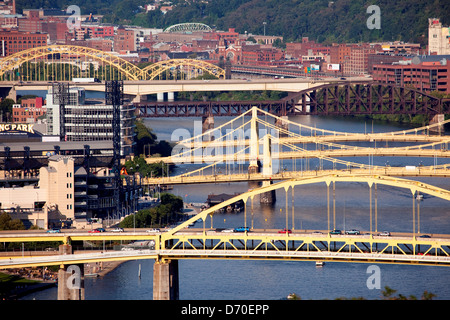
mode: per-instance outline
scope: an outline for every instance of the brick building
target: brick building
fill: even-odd
[[[0,56],[8,56],[17,52],[28,49],[47,45],[48,36],[47,34],[39,33],[21,32],[16,30],[12,30],[2,29],[0,32]]]
[[[37,10],[29,9],[26,14],[22,17],[18,19],[18,30],[22,32],[27,32],[34,33],[43,32],[42,25],[44,21],[41,17],[40,10],[36,9]]]
[[[114,51],[117,52],[133,52],[137,51],[137,40],[136,35],[134,30],[130,29],[125,29],[124,27],[120,26],[117,30],[115,35],[114,36]]]
[[[417,89],[426,92],[438,91],[449,94],[450,92],[450,55],[416,57],[398,61],[391,64],[379,64],[373,66],[373,79],[375,81],[402,86],[412,86]]]
[[[43,97],[35,97],[37,98],[22,99],[21,104],[17,104],[13,105],[12,112],[12,117],[13,123],[35,123],[39,117],[46,115],[46,108],[43,104]]]

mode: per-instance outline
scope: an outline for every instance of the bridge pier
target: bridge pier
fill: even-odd
[[[439,125],[429,129],[429,133],[432,134],[442,135],[444,132],[444,127],[443,125]],[[434,115],[429,124],[432,125],[437,123],[442,122],[445,120],[445,115],[443,114],[437,114],[435,115]]]
[[[261,204],[270,205],[276,202],[276,194],[275,190],[273,190],[271,191],[265,192],[260,194],[260,202]],[[263,181],[262,183],[262,187],[265,187],[270,185],[273,184],[273,181]]]
[[[284,132],[289,130],[289,125],[287,121],[285,120],[288,120],[288,116],[281,116],[275,120],[275,126],[279,127],[279,137],[286,137],[288,136],[287,132]]]
[[[85,300],[84,277],[84,264],[77,264],[75,265],[61,265],[58,274],[58,291],[57,300]],[[68,244],[64,244],[59,246],[59,254],[61,255],[72,254],[72,246]]]
[[[165,260],[161,261],[155,261],[154,265],[153,276],[153,300],[179,300],[179,281],[178,260]]]
[[[157,101],[159,102],[163,102],[164,100],[164,92],[158,92],[157,95]]]
[[[214,117],[211,115],[207,115],[209,116],[203,116],[202,119],[202,134],[203,134],[210,130],[214,129]],[[210,141],[212,137],[210,133],[209,135],[204,135],[203,140],[204,141]]]

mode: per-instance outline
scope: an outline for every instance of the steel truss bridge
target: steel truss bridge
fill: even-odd
[[[246,112],[255,106],[262,110],[278,116],[297,115],[365,115],[388,114],[408,114],[413,115],[422,114],[431,116],[438,114],[450,114],[450,99],[440,99],[418,90],[389,84],[370,82],[348,81],[344,82],[335,82],[321,85],[306,89],[296,93],[292,93],[283,99],[271,101],[181,101],[165,102],[149,101],[135,104],[139,117],[184,117],[219,116],[238,116]]]
[[[205,61],[189,59],[175,59],[154,63],[142,69],[116,55],[87,47],[64,45],[51,45],[24,50],[0,60],[0,80],[16,80],[20,74],[20,81],[70,81],[74,78],[85,77],[93,77],[103,80],[147,80],[170,79],[190,79],[206,73],[212,74],[218,78],[224,78],[226,72],[219,67]]]

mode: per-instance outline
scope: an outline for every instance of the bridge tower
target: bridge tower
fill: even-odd
[[[273,169],[272,150],[271,143],[272,137],[268,134],[266,134],[263,139],[263,164],[262,175],[270,177],[273,173]],[[271,191],[265,192],[260,195],[260,203],[265,204],[273,204],[276,200],[276,194],[275,189]],[[274,182],[270,180],[266,180],[262,182],[262,188],[270,185]]]
[[[257,120],[257,108],[253,106],[252,111],[251,127],[250,138],[250,157],[249,166],[248,170],[250,174],[253,173],[258,173],[260,168],[259,161],[259,128]]]

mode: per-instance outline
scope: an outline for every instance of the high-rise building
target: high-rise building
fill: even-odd
[[[444,55],[450,54],[450,27],[443,27],[439,19],[435,18],[429,18],[428,37],[428,46],[429,54]]]
[[[85,99],[85,88],[73,87],[69,89],[69,103],[65,106],[64,119],[64,129],[65,135],[64,140],[69,141],[77,141],[81,142],[88,141],[92,141],[113,140],[113,135],[112,121],[113,119],[113,106],[105,104],[99,101],[90,101]],[[133,152],[134,143],[134,121],[135,117],[134,112],[136,108],[132,105],[120,105],[121,115],[120,114],[121,131],[121,155],[125,156]],[[46,98],[47,102],[47,131],[49,135],[60,135],[60,105],[53,101],[52,88],[50,88]]]

